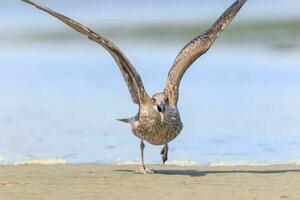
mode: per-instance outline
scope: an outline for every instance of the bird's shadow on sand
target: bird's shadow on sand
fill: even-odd
[[[195,176],[202,176],[206,175],[205,172],[196,170],[152,170],[153,172],[153,174],[171,175],[178,175]],[[126,172],[134,174],[139,174],[136,171],[132,170],[114,170],[112,171],[121,172]]]
[[[300,173],[300,169],[287,169],[285,170],[211,170],[207,171],[195,170],[153,170],[154,173],[152,174],[169,175],[179,175],[195,177],[203,176],[211,174],[276,174],[293,172],[294,173]],[[120,172],[124,172],[133,173],[134,175],[135,171],[133,170],[115,170],[113,171]]]

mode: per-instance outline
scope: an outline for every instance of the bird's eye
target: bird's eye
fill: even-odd
[[[154,98],[152,98],[152,102],[155,103],[156,101],[156,99]]]
[[[164,100],[167,102],[170,100],[167,98]]]
[[[158,111],[161,112],[162,112],[162,108],[159,106],[157,106]]]

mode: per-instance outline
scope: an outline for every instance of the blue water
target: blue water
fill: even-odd
[[[0,12],[2,16],[10,17],[6,22],[11,29],[21,32],[12,32],[2,29],[0,33],[6,35],[8,39],[2,38],[3,43],[0,48],[0,92],[3,96],[0,100],[0,164],[10,164],[26,160],[41,159],[63,159],[71,163],[84,163],[88,162],[111,163],[130,161],[140,161],[139,140],[132,134],[128,125],[119,122],[114,119],[136,115],[138,108],[132,102],[120,72],[110,56],[100,47],[83,39],[73,43],[60,43],[51,41],[42,43],[28,41],[20,43],[13,39],[15,35],[22,38],[22,31],[34,32],[37,28],[32,26],[35,22],[39,24],[50,17],[46,15],[40,18],[28,13],[36,10],[19,7],[13,8],[20,11],[12,18],[10,12]],[[222,161],[235,162],[243,161],[276,163],[300,159],[300,139],[299,135],[300,125],[300,69],[299,50],[278,51],[253,44],[240,46],[216,43],[208,53],[199,59],[185,75],[181,85],[179,106],[184,127],[179,137],[170,143],[170,160],[185,160],[203,164]],[[163,90],[168,71],[176,55],[184,44],[180,41],[174,44],[165,44],[160,41],[156,43],[134,43],[117,39],[117,42],[140,73],[149,94]],[[146,145],[146,162],[160,163],[160,146]],[[116,15],[109,19],[109,10],[105,10],[106,19],[102,22],[118,23]],[[122,10],[121,6],[114,1],[105,7]],[[137,18],[133,14],[124,19],[135,23]],[[155,18],[149,18],[146,11],[145,18],[156,24]],[[252,16],[250,10],[242,19]],[[54,20],[46,26],[56,26]],[[26,17],[30,18],[28,24],[20,23],[26,21]],[[89,7],[93,14],[97,11]],[[25,30],[21,29],[27,26],[31,28]],[[163,4],[162,10],[169,5]],[[205,5],[212,9],[216,2],[211,6]],[[79,10],[80,5],[73,5]],[[221,5],[227,5],[229,1]],[[137,7],[143,7],[137,3]]]
[[[58,47],[47,45],[34,49],[29,48],[11,52],[2,52],[0,82],[0,91],[2,95],[0,102],[0,156],[6,158],[1,162],[8,163],[33,159],[64,159],[71,163],[94,162],[106,162],[138,161],[140,157],[139,152],[139,141],[130,131],[130,127],[115,120],[121,117],[133,116],[137,111],[137,107],[132,103],[125,84],[117,67],[108,54],[96,45],[90,44],[77,49],[72,46]],[[220,46],[216,45],[210,52],[194,64],[185,76],[181,86],[181,94],[179,106],[184,124],[184,128],[180,136],[170,144],[170,160],[188,160],[203,164],[211,162],[226,161],[276,162],[295,160],[300,159],[300,145],[299,128],[300,111],[299,106],[300,92],[299,67],[300,61],[296,58],[299,53],[283,54],[272,53],[266,50],[250,51],[246,48]],[[177,47],[163,47],[147,49],[142,46],[129,49],[128,56],[137,67],[150,94],[162,90],[170,64],[177,52]],[[146,158],[148,162],[160,162],[159,147],[147,145]]]

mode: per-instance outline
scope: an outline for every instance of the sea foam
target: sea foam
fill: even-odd
[[[197,163],[193,161],[176,160],[172,160],[167,162],[166,161],[165,165],[182,166],[182,167],[197,166]],[[121,161],[123,162],[118,162],[117,165],[140,165],[141,163],[141,161]],[[162,164],[160,163],[145,163],[148,164]]]
[[[221,167],[243,167],[241,166],[250,167],[257,167],[261,166],[261,167],[265,166],[282,165],[291,165],[298,166],[300,165],[300,161],[296,161],[278,162],[273,163],[261,162],[255,162],[245,161],[231,162],[227,161],[213,162],[206,164],[200,164],[195,161],[176,160],[166,161],[165,165],[172,166],[188,167],[199,166]],[[120,162],[117,162],[117,165],[139,165],[142,163],[139,161],[124,161]],[[156,163],[145,163],[148,164],[152,164],[157,165],[155,164],[160,164],[162,163],[158,163],[154,162]]]
[[[296,165],[296,166],[300,165],[300,161],[296,161],[280,162],[271,163],[257,162],[250,162],[246,161],[234,162],[220,161],[222,162],[213,162],[208,164],[208,166],[219,167],[227,167],[244,166],[265,166],[282,165]]]
[[[61,159],[49,159],[47,160],[30,160],[18,162],[15,163],[15,165],[52,165],[63,164],[67,164],[67,162],[65,160]]]

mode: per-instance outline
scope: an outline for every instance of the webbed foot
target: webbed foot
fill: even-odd
[[[144,167],[142,167],[140,168],[133,173],[138,174],[152,174],[155,172]]]

